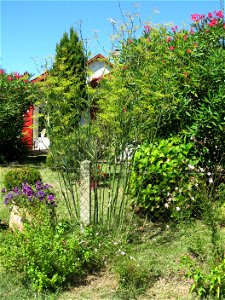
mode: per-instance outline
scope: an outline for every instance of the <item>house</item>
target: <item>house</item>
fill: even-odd
[[[37,150],[47,150],[50,144],[49,139],[45,135],[46,130],[42,130],[42,132],[39,132],[38,118],[39,112],[39,107],[31,105],[27,112],[24,116],[24,124],[22,132],[23,134],[23,141],[27,144],[30,149]],[[88,71],[87,82],[92,88],[96,88],[101,78],[109,73],[112,67],[112,63],[107,60],[102,54],[98,54],[92,58],[88,60],[87,65],[88,63]],[[48,72],[44,72],[44,73],[33,79],[31,83],[35,83],[45,81]],[[93,112],[95,109],[93,106]]]

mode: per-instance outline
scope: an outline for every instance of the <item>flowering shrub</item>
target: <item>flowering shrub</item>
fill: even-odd
[[[140,211],[149,215],[152,220],[162,220],[166,221],[171,218],[175,220],[179,220],[184,218],[199,217],[203,207],[203,201],[199,192],[199,188],[202,184],[203,170],[200,166],[200,162],[193,143],[183,143],[181,138],[174,137],[167,140],[163,139],[153,144],[147,145],[142,145],[135,155],[130,181],[129,192],[136,200],[135,204]]]
[[[24,122],[24,115],[28,109],[31,103],[33,103],[35,97],[34,96],[37,91],[34,85],[31,84],[29,80],[31,76],[27,73],[21,75],[18,73],[7,74],[4,70],[0,69],[0,124],[1,122],[0,131],[0,162],[17,159],[21,157],[26,148],[22,141],[22,130]]]
[[[55,195],[53,193],[49,184],[43,184],[43,183],[39,181],[33,186],[32,186],[26,182],[21,185],[23,186],[15,186],[12,190],[8,192],[7,193],[5,189],[2,189],[2,193],[4,194],[4,204],[7,205],[12,204],[10,205],[15,205],[19,207],[24,207],[37,206],[41,204],[45,204],[47,206],[53,206],[53,207],[57,206],[55,199]]]
[[[209,160],[213,163],[221,163],[224,159],[223,150],[225,146],[224,130],[225,126],[225,103],[224,99],[225,81],[224,63],[225,59],[225,26],[222,11],[215,11],[207,15],[193,14],[190,28],[181,29],[176,26],[171,27],[145,25],[143,35],[139,38],[130,36],[128,41],[121,41],[121,54],[115,59],[115,64],[110,76],[101,82],[96,94],[96,98],[99,108],[97,119],[99,129],[99,138],[111,141],[110,146],[117,139],[122,139],[127,143],[137,142],[139,144],[150,141],[152,137],[165,138],[179,134],[195,137],[194,143],[201,153],[206,147],[208,151],[203,152],[206,165]]]

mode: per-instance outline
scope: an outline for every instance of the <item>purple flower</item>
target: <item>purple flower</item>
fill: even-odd
[[[47,184],[46,185],[45,183],[44,188],[47,189],[51,188],[51,185]]]
[[[53,194],[49,194],[51,195],[48,195],[48,200],[50,201],[54,201],[55,197]]]
[[[46,193],[42,191],[38,191],[37,194],[38,199],[43,200],[45,198],[46,194]]]
[[[34,192],[30,186],[26,183],[23,183],[22,186],[22,193],[27,196],[30,197],[34,196]]]
[[[43,185],[42,182],[38,181],[36,183],[36,189],[39,190],[43,189]]]
[[[1,192],[3,195],[6,191],[6,188],[2,188]]]
[[[18,187],[16,187],[18,186],[14,187],[12,191],[16,193],[16,194],[20,194],[18,193],[20,192]]]
[[[10,202],[14,197],[13,191],[12,193],[11,191],[5,195],[4,200],[4,204],[7,205],[10,203]]]

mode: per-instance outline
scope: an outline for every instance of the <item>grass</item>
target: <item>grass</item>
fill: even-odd
[[[208,227],[202,222],[198,220],[193,223],[179,224],[157,224],[141,218],[135,215],[127,241],[125,244],[119,241],[117,249],[102,272],[88,276],[86,281],[81,284],[72,286],[66,290],[51,294],[43,294],[37,295],[32,293],[30,289],[22,284],[18,275],[6,274],[3,269],[0,271],[1,275],[0,290],[0,299],[20,300],[24,299],[69,300],[99,299],[112,300],[138,299],[142,300],[146,299],[175,299],[188,300],[192,299],[189,290],[191,282],[185,278],[185,271],[180,264],[180,260],[185,254],[196,259],[204,265],[211,258],[213,249],[211,242],[211,233]],[[44,182],[53,185],[55,191],[57,195],[61,195],[61,191],[57,172],[46,167],[42,161],[38,165]],[[9,210],[0,204],[0,219],[7,223],[9,216]],[[68,218],[66,207],[64,201],[60,201],[58,209],[62,218]],[[9,168],[3,167],[0,170],[0,188],[3,188],[4,175]],[[225,238],[225,233],[221,231],[222,237]]]

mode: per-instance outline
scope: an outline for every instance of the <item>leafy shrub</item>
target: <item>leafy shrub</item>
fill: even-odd
[[[31,84],[29,80],[31,75],[25,74],[21,75],[18,73],[6,74],[4,70],[0,69],[0,121],[1,125],[0,130],[0,162],[13,161],[11,160],[19,159],[24,156],[24,152],[26,145],[23,141],[22,129],[24,124],[24,116],[30,106],[37,98],[37,90],[34,84]]]
[[[39,181],[42,181],[41,175],[38,169],[33,168],[29,167],[22,167],[20,168],[14,168],[10,170],[5,174],[4,183],[6,189],[9,190],[10,190],[17,186],[20,186],[23,185],[21,184],[26,182],[32,185]]]
[[[181,138],[177,137],[167,139],[163,139],[153,144],[147,145],[142,145],[135,155],[134,159],[134,163],[131,175],[129,190],[131,196],[136,197],[136,204],[141,211],[150,215],[150,217],[156,220],[164,218],[172,218],[178,220],[182,217],[190,217],[194,215],[198,216],[201,209],[202,201],[198,190],[201,183],[201,176],[202,178],[201,168],[198,167],[200,162],[192,142],[184,143]]]
[[[208,272],[205,272],[195,265],[194,261],[187,257],[182,258],[182,264],[189,268],[188,269],[187,276],[193,280],[193,283],[190,290],[193,293],[198,295],[202,299],[224,299],[225,293],[225,259],[216,264],[214,264]]]
[[[26,283],[30,283],[35,291],[41,291],[47,289],[54,290],[64,285],[81,279],[91,271],[97,271],[102,264],[99,253],[99,251],[95,251],[96,241],[85,234],[82,235],[75,231],[70,230],[70,225],[62,221],[52,227],[51,216],[43,213],[44,223],[35,222],[31,224],[27,223],[23,232],[16,231],[14,234],[7,231],[2,240],[0,251],[0,257],[2,265],[9,271],[16,272],[21,274]]]

